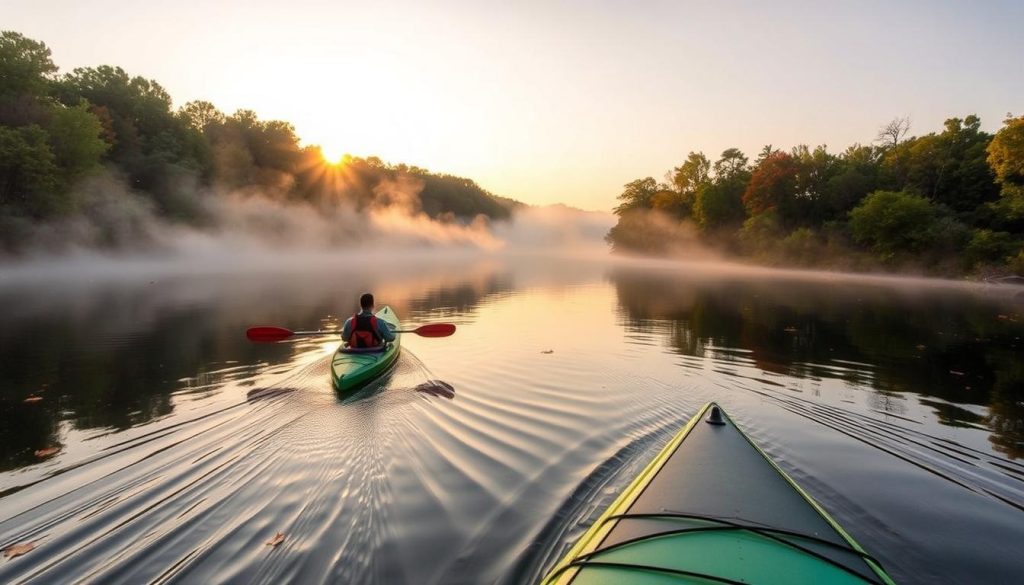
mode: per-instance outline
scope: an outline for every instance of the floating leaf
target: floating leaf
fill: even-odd
[[[25,543],[11,545],[3,549],[3,553],[6,558],[13,558],[27,553],[31,551],[35,548],[35,544],[31,542]]]
[[[41,401],[42,401],[43,398],[39,396],[31,395],[30,395],[23,400],[24,403],[35,403]]]
[[[49,447],[42,449],[36,450],[34,453],[36,457],[43,458],[48,457],[59,452],[61,450],[60,447]]]
[[[276,547],[284,541],[285,537],[284,533],[278,532],[275,537],[267,541],[266,544],[267,545]]]

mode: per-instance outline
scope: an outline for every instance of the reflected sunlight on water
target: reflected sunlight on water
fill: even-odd
[[[1018,577],[1023,567],[1017,553],[1024,500],[1024,367],[1021,360],[1022,307],[957,286],[901,287],[874,281],[784,278],[591,262],[490,258],[357,273],[186,275],[57,286],[36,281],[0,287],[1,419],[0,546],[32,541],[36,550],[0,564],[3,582],[137,581],[258,582],[516,583],[533,581],[556,560],[655,452],[707,400],[718,400],[764,449],[835,516],[901,582],[998,582]],[[366,289],[397,310],[405,325],[451,321],[460,329],[449,339],[405,337],[397,367],[377,383],[350,396],[336,396],[326,370],[337,341],[329,336],[256,347],[242,333],[256,322],[299,329],[337,326]],[[286,536],[275,548],[264,543],[280,531]],[[45,447],[59,450],[43,459],[34,454]]]

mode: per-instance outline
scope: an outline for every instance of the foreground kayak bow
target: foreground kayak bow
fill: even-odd
[[[890,576],[828,514],[753,443],[714,403],[705,406],[595,522],[543,582],[550,585],[671,584],[866,584],[893,585]]]

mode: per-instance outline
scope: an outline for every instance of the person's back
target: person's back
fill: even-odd
[[[377,319],[374,313],[374,298],[371,293],[361,295],[360,302],[361,311],[346,320],[342,332],[343,340],[352,348],[370,348],[381,347],[387,342],[395,341],[395,335],[391,330],[387,323]]]

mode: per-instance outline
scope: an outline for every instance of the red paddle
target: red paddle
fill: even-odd
[[[246,333],[248,339],[253,342],[270,343],[285,340],[293,336],[308,335],[326,335],[342,333],[337,330],[303,331],[292,331],[284,328],[271,326],[250,327]],[[395,330],[394,333],[411,333],[426,337],[446,337],[452,335],[456,329],[456,325],[449,323],[437,323],[424,325],[412,330]]]

